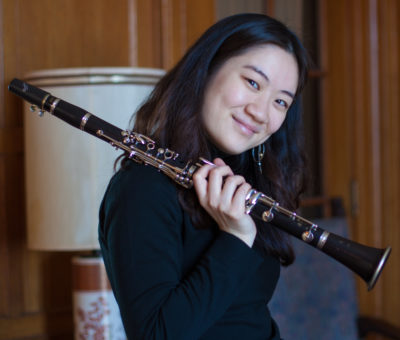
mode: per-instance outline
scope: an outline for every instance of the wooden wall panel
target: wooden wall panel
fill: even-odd
[[[379,161],[379,125],[377,121],[379,99],[376,94],[378,89],[377,76],[375,71],[378,66],[375,53],[376,40],[372,39],[372,34],[377,34],[369,2],[353,1],[351,11],[351,33],[353,45],[351,49],[352,80],[351,84],[354,95],[352,102],[352,138],[351,143],[353,147],[352,154],[352,179],[356,184],[353,200],[357,202],[358,210],[351,215],[355,239],[364,244],[383,248],[381,233],[381,204],[380,199],[381,189],[379,182],[381,167]],[[381,281],[372,292],[367,293],[361,281],[359,285],[360,307],[363,312],[374,315],[382,315],[382,302],[383,286]]]
[[[214,23],[215,19],[214,0],[208,0],[200,2],[196,2],[188,0],[170,0],[162,2],[162,39],[163,61],[163,68],[170,69],[183,56],[186,51],[205,30]]]
[[[114,66],[129,66],[129,47],[131,43],[128,20],[129,1],[118,1],[114,2],[90,0],[85,1],[73,0],[44,0],[38,1],[20,0],[12,2],[15,10],[18,14],[17,22],[18,34],[15,38],[15,45],[18,65],[24,68],[19,73],[44,68],[42,67],[52,68],[113,65]]]
[[[24,225],[24,203],[21,199],[23,192],[23,167],[21,167],[22,153],[8,154],[1,157],[2,162],[1,166],[4,172],[5,182],[2,186],[3,190],[5,210],[5,215],[2,219],[7,227],[5,235],[7,245],[5,258],[1,260],[6,262],[5,266],[8,270],[8,274],[3,277],[6,288],[5,303],[5,308],[2,312],[13,316],[19,314],[23,309],[23,297],[21,293],[24,278],[23,275],[24,270],[23,265],[23,260],[24,252],[22,247],[25,234]]]
[[[322,87],[323,100],[324,174],[326,194],[330,196],[342,196],[345,201],[353,238],[358,242],[381,248],[391,244],[393,250],[390,259],[380,279],[372,292],[366,292],[364,281],[358,280],[361,313],[380,316],[400,326],[400,321],[397,317],[400,313],[400,236],[398,229],[400,198],[400,185],[399,114],[399,50],[400,36],[399,17],[400,5],[398,1],[357,0],[347,1],[343,0],[331,1],[321,0],[321,21],[323,45],[322,54],[322,66],[326,73]]]
[[[23,136],[22,101],[7,92],[7,85],[13,77],[23,77],[28,71],[51,68],[106,66],[130,66],[135,60],[136,31],[132,31],[136,13],[132,13],[134,0],[123,0],[112,2],[105,0],[88,0],[84,1],[72,0],[0,0],[0,14],[1,18],[0,39],[0,168],[0,339],[18,339],[22,338],[41,339],[47,338],[68,339],[72,338],[71,289],[71,258],[74,253],[34,252],[27,249],[25,237]]]
[[[155,67],[160,68],[162,67],[161,40],[161,15],[160,0],[155,0],[143,1],[137,0],[136,5],[137,13],[141,13],[137,17],[137,25],[138,29],[137,33],[138,41],[138,66],[145,67]]]
[[[321,51],[321,68],[327,73],[321,83],[321,121],[323,141],[322,148],[323,188],[323,192],[329,195],[343,197],[346,210],[350,212],[349,183],[342,178],[351,178],[351,154],[342,151],[351,147],[351,122],[348,114],[351,110],[351,99],[353,95],[348,85],[351,84],[351,66],[347,62],[351,44],[347,39],[348,25],[348,13],[344,6],[336,6],[329,1],[320,1]],[[335,19],[334,25],[327,19],[328,14]],[[341,37],[335,39],[331,37]]]
[[[7,258],[8,252],[7,240],[6,236],[7,230],[7,226],[5,218],[6,214],[6,197],[4,187],[6,179],[3,156],[0,156],[0,317],[6,314],[8,307],[7,293],[8,289],[7,282],[5,276],[9,271]],[[4,36],[3,25],[0,25],[0,79],[4,80]],[[0,155],[3,155],[5,150],[5,135],[6,133],[4,127],[4,115],[0,113]],[[1,111],[4,107],[4,93],[5,93],[3,81],[0,81],[0,101]],[[3,4],[0,0],[0,18],[3,18]]]
[[[380,39],[378,52],[380,77],[379,81],[380,111],[380,140],[381,154],[380,161],[382,165],[381,174],[382,192],[381,196],[382,204],[382,218],[381,225],[383,242],[394,246],[391,262],[388,267],[388,271],[383,278],[383,289],[385,293],[383,297],[383,313],[386,318],[400,324],[398,316],[400,311],[400,230],[398,226],[400,219],[400,119],[399,114],[400,108],[400,3],[395,0],[389,0],[381,3],[377,10],[378,29]]]
[[[204,0],[200,2],[193,1],[187,0],[187,18],[186,22],[187,36],[187,44],[190,45],[195,42],[206,29],[213,24],[215,20],[215,16],[213,14],[215,10],[214,7],[214,0]],[[199,20],[199,18],[203,18],[203,20]]]
[[[8,310],[8,301],[7,297],[8,289],[7,281],[5,276],[9,271],[7,258],[8,252],[7,240],[6,236],[7,230],[7,225],[5,220],[6,212],[6,197],[4,187],[5,180],[6,178],[5,174],[4,161],[3,157],[0,157],[0,236],[0,274],[0,317],[6,314]],[[0,130],[0,136],[2,133]]]
[[[181,58],[188,48],[215,20],[214,0],[195,1],[185,0],[152,0],[147,2],[137,1],[136,5],[138,13],[142,13],[138,18],[138,44],[140,48],[138,52],[138,65],[144,67],[156,67],[166,69],[170,69]]]

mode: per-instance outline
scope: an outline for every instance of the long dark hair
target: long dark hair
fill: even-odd
[[[229,160],[231,165],[259,190],[271,196],[289,209],[297,208],[299,195],[304,190],[305,159],[302,142],[302,124],[300,98],[300,93],[305,84],[308,70],[308,55],[298,39],[285,25],[274,19],[260,14],[240,14],[225,18],[208,29],[188,51],[175,67],[168,72],[159,82],[146,102],[137,112],[134,130],[150,137],[160,145],[179,152],[184,160],[195,160],[201,157],[210,158],[216,154],[206,137],[201,121],[201,113],[205,87],[210,78],[226,60],[243,53],[255,46],[269,44],[277,45],[294,56],[298,64],[299,76],[298,86],[294,100],[280,129],[265,142],[266,150],[262,165],[263,175],[253,166],[250,150]],[[257,242],[262,242],[265,251],[278,257],[283,264],[290,264],[294,257],[287,235],[275,228],[268,227],[263,224],[257,224],[258,230]],[[209,216],[200,206],[193,190],[180,189],[179,196],[181,205],[190,215],[195,226],[202,227],[209,225]]]

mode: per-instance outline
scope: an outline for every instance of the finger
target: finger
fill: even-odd
[[[210,170],[215,166],[213,165],[208,165],[208,164],[203,166],[195,172],[192,178],[195,190],[200,202],[205,202],[203,201],[207,198],[208,186],[208,181],[207,179],[209,175]]]
[[[228,166],[224,165],[225,166],[217,166],[209,171],[208,180],[208,192],[209,202],[211,206],[215,208],[219,206],[221,192],[224,184],[225,179],[232,175],[232,170]]]
[[[227,177],[223,185],[223,188],[221,194],[221,209],[226,210],[224,209],[229,209],[232,205],[232,201],[234,196],[235,196],[238,189],[244,182],[245,184],[245,179],[241,176],[235,175],[237,176],[231,176]]]
[[[237,189],[232,199],[232,209],[236,211],[243,211],[244,213],[245,207],[245,203],[246,197],[248,193],[251,188],[251,186],[249,183],[243,182]]]
[[[215,165],[209,164],[205,164],[196,170],[192,177],[193,180],[204,179],[206,179],[210,170],[215,167]]]
[[[213,161],[214,164],[218,166],[223,166],[227,164],[220,158],[215,158]]]

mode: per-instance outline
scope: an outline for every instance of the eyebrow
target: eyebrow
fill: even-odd
[[[260,69],[255,66],[251,65],[245,65],[244,68],[250,69],[254,71],[260,75],[268,82],[270,81],[270,80],[266,74]],[[286,90],[281,90],[281,92],[286,94],[293,99],[294,99],[295,95],[291,92]]]

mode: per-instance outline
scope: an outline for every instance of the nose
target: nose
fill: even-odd
[[[268,122],[269,118],[268,104],[268,100],[264,98],[257,98],[255,99],[250,101],[245,107],[245,112],[252,117],[253,120],[260,123],[264,123]]]

